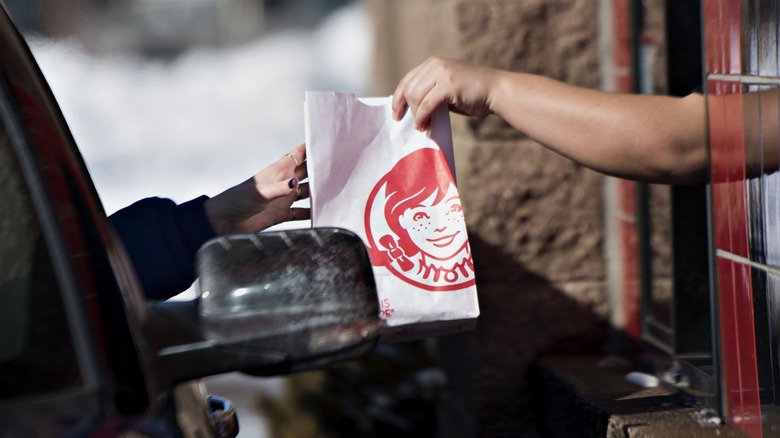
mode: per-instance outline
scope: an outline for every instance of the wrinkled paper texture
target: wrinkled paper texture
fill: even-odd
[[[473,265],[463,213],[455,182],[454,161],[448,110],[443,106],[433,115],[430,132],[421,132],[415,129],[413,118],[409,110],[401,121],[393,121],[390,98],[357,99],[352,93],[308,92],[304,103],[307,163],[313,227],[329,226],[347,229],[361,237],[369,249],[381,306],[381,315],[386,321],[383,340],[407,340],[472,329],[479,314]]]

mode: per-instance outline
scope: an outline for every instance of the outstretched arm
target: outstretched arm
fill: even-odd
[[[310,219],[309,208],[291,207],[295,201],[309,196],[308,183],[298,183],[307,177],[305,158],[305,146],[300,145],[252,177],[212,198],[203,196],[178,205],[168,198],[149,198],[141,200],[111,215],[110,219],[123,242],[137,273],[146,297],[152,299],[167,299],[187,289],[195,278],[195,256],[201,245],[216,235],[232,233],[253,233],[285,221]]]
[[[596,171],[615,176],[655,183],[672,183],[681,184],[707,181],[707,171],[705,103],[703,96],[695,94],[683,98],[609,93],[570,85],[537,75],[510,72],[475,66],[461,61],[444,58],[431,58],[407,74],[400,82],[393,96],[393,107],[396,118],[400,118],[407,107],[412,111],[419,129],[427,129],[434,108],[446,104],[455,112],[476,117],[483,117],[494,113],[531,138],[552,150]]]

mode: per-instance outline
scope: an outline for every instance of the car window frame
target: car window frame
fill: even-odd
[[[74,262],[81,254],[73,254],[65,239],[62,226],[54,208],[54,202],[41,171],[42,164],[30,137],[23,110],[6,65],[0,65],[0,123],[4,124],[30,194],[32,204],[40,224],[42,236],[49,250],[60,288],[82,374],[83,384],[79,389],[66,391],[38,399],[0,403],[0,413],[24,412],[28,409],[40,409],[40,405],[54,404],[65,413],[82,414],[88,412],[104,415],[117,409],[113,393],[116,389],[116,375],[111,375],[105,357],[105,346],[117,339],[100,339],[107,324],[101,324],[95,316],[95,308],[87,309],[83,288],[83,279],[79,279]],[[155,386],[149,353],[139,327],[145,308],[134,272],[119,240],[110,227],[91,178],[54,97],[26,42],[13,23],[4,7],[0,2],[0,36],[14,53],[9,55],[21,65],[12,65],[9,70],[22,69],[29,77],[33,95],[39,98],[40,109],[62,143],[64,153],[58,170],[72,180],[74,186],[69,188],[83,205],[75,206],[79,213],[78,224],[82,229],[90,226],[95,236],[87,243],[90,256],[104,261],[101,274],[110,283],[112,298],[129,327],[123,339],[130,341],[126,348],[135,350],[135,363],[130,366],[139,368],[128,373],[137,374],[127,379],[140,386],[135,410],[153,410],[162,389]]]

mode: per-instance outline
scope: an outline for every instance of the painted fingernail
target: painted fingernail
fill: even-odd
[[[295,187],[296,183],[296,178],[294,177],[290,179],[288,183],[288,187],[292,189],[293,188]]]

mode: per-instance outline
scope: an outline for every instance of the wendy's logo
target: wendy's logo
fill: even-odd
[[[462,289],[474,285],[475,281],[473,265],[461,203],[454,182],[443,153],[439,149],[421,148],[402,158],[374,187],[367,201],[365,213],[365,227],[373,265],[385,266],[393,275],[415,286],[432,291],[449,291]]]

